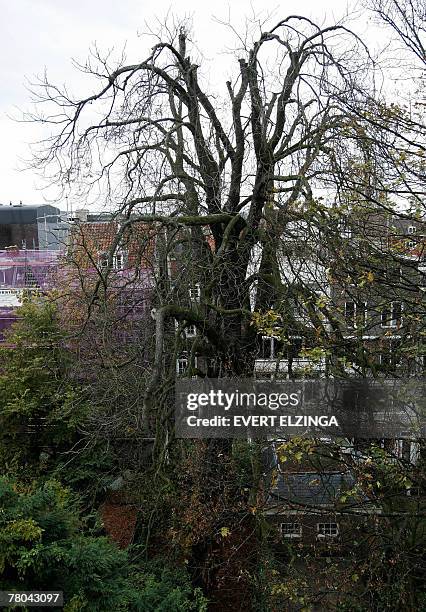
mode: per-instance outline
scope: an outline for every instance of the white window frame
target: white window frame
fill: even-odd
[[[276,344],[281,339],[274,336],[272,336],[262,335],[261,338],[262,342],[269,341],[270,341],[270,357],[261,357],[259,358],[266,361],[271,360],[275,360],[279,358],[279,355],[280,349]]]
[[[410,458],[410,464],[415,465],[420,461],[421,457],[421,447],[419,442],[415,441],[411,441],[410,444],[410,452],[409,450]]]
[[[280,525],[280,529],[281,535],[283,538],[290,539],[300,539],[302,536],[302,524],[299,522],[287,522],[285,523],[281,523]],[[287,533],[284,533],[284,526],[289,526],[296,527],[296,529]]]
[[[274,338],[271,336],[262,335],[261,337],[262,345],[268,341],[269,341],[270,348],[269,355],[268,357],[264,356],[261,357],[262,359],[267,360],[272,360],[274,359],[275,351],[274,342]],[[264,352],[263,350],[261,351]],[[262,348],[263,349],[263,345]]]
[[[114,253],[112,257],[112,269],[117,271],[125,269],[126,261],[126,257],[127,253],[119,248]],[[109,252],[102,252],[98,254],[98,264],[100,269],[105,269],[108,267],[109,259]]]
[[[344,310],[345,324],[348,329],[356,329],[356,302],[352,300],[348,300],[344,302]],[[351,306],[351,316],[349,319],[349,312],[348,304],[349,304],[353,305],[353,309]]]
[[[182,376],[186,371],[188,367],[189,361],[187,357],[179,357],[176,361],[176,372],[178,376]]]
[[[363,304],[363,314],[362,325],[365,327],[367,327],[368,323],[368,302],[364,301],[366,302],[361,303]]]
[[[187,339],[192,338],[196,336],[197,334],[197,329],[195,325],[195,324],[185,321],[185,327],[181,328],[181,329],[180,333],[184,335]],[[179,329],[179,321],[175,319],[175,328],[177,332]]]
[[[185,327],[185,334],[186,338],[192,338],[196,336],[197,334],[197,329],[195,325],[196,324],[190,324]]]
[[[390,315],[389,319],[384,323],[383,318],[384,309],[383,308],[380,315],[381,317],[381,328],[397,328],[402,326],[403,314],[403,303],[398,301],[394,302],[392,301],[388,306],[387,304],[386,309],[389,309],[389,313]],[[395,314],[394,309],[395,304],[398,304],[400,307],[400,319],[395,318]]]
[[[184,375],[187,369],[189,364],[189,360],[188,353],[184,352],[183,352],[180,357],[177,358],[176,363],[176,372],[177,376],[181,376]],[[196,356],[193,361],[193,364],[196,369],[198,366],[198,359]],[[190,377],[195,379],[198,377],[196,376],[195,376]]]
[[[338,226],[339,228],[339,232],[342,238],[344,238],[349,239],[353,237],[353,232],[351,227],[348,223],[348,219],[341,219],[339,222]]]
[[[388,350],[384,352],[379,352],[379,359],[380,365],[391,367],[396,367],[400,365],[401,361],[401,355],[398,355],[398,360],[395,360],[395,354],[399,348],[396,340],[390,340]]]
[[[339,524],[334,522],[317,523],[317,538],[319,539],[332,538],[336,538],[340,535]]]
[[[417,227],[413,226],[409,226],[407,229],[407,234],[411,236],[413,236],[415,235],[417,231]],[[417,246],[417,241],[415,240],[408,240],[407,242],[407,246],[411,251],[411,249],[415,249]]]
[[[103,270],[107,268],[108,266],[108,254],[104,253],[100,253],[98,256],[98,262],[99,268]]]
[[[353,300],[349,300],[344,302],[345,316],[345,323],[348,329],[357,329],[361,324],[361,327],[366,327],[368,320],[368,302],[362,302],[359,304]],[[347,304],[349,303],[353,304],[353,318],[352,325],[348,325],[347,308]],[[359,316],[360,310],[362,313],[362,318]]]
[[[404,455],[404,447],[403,440],[401,439],[396,439],[395,442],[395,446],[394,453],[397,458],[402,459],[403,459]]]
[[[121,250],[118,250],[114,253],[112,262],[112,266],[114,270],[122,270],[125,268],[126,262],[126,255],[125,251]]]
[[[200,285],[201,284],[197,283],[191,287],[190,286],[188,291],[189,295],[189,299],[192,301],[199,301],[201,296],[201,290]]]

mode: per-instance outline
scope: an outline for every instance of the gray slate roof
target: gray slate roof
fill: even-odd
[[[291,504],[291,503],[307,505],[331,505],[347,490],[351,489],[354,485],[355,481],[354,477],[349,473],[325,472],[321,473],[305,473],[279,474],[276,485],[270,495],[269,502],[275,502],[280,501]]]

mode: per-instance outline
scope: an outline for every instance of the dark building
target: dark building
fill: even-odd
[[[330,544],[341,545],[352,541],[354,524],[361,524],[370,517],[378,513],[378,509],[371,506],[364,495],[358,500],[352,499],[350,515],[338,511],[339,500],[355,486],[356,480],[350,472],[334,472],[322,471],[319,472],[278,473],[276,484],[270,491],[266,505],[265,512],[271,523],[277,527],[279,537],[282,541],[293,540],[307,544]]]
[[[0,205],[0,250],[13,246],[19,249],[46,250],[56,250],[61,248],[65,230],[65,226],[61,221],[60,210],[54,206],[48,205],[33,205],[29,206],[17,205]]]

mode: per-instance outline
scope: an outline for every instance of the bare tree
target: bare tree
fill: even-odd
[[[426,62],[426,9],[421,0],[405,0],[401,1],[393,0],[373,0],[365,4],[378,16],[379,20],[394,30],[399,40],[420,62],[424,66]]]
[[[156,337],[157,345],[151,390],[157,385],[163,373],[164,336],[165,322],[172,318],[195,325],[206,346],[205,355],[215,354],[213,371],[217,376],[253,373],[256,333],[251,323],[252,297],[255,292],[255,310],[263,310],[271,304],[273,277],[278,281],[271,248],[266,248],[257,267],[253,255],[256,245],[269,246],[272,234],[264,235],[263,228],[269,209],[274,209],[281,234],[291,210],[301,202],[313,203],[321,189],[330,196],[334,150],[345,139],[348,109],[362,107],[368,85],[369,56],[362,42],[343,25],[321,28],[305,17],[290,16],[260,35],[251,45],[241,49],[235,78],[227,83],[228,100],[222,100],[205,89],[199,66],[191,57],[191,42],[184,26],[156,42],[150,55],[143,61],[110,69],[98,53],[80,69],[100,80],[100,87],[89,97],[75,100],[45,79],[36,98],[48,112],[36,118],[54,129],[36,160],[37,166],[53,168],[52,179],[65,187],[71,184],[86,184],[88,192],[96,186],[123,219],[115,241],[115,247],[129,226],[141,222],[176,230],[186,240],[188,257],[192,265],[186,269],[187,285],[199,284],[202,298],[195,307],[177,305],[171,292],[158,296]]]
[[[35,96],[43,111],[34,118],[53,130],[34,160],[34,167],[51,169],[51,179],[65,190],[76,188],[86,198],[100,197],[113,212],[117,227],[102,266],[94,257],[95,276],[80,275],[86,319],[97,313],[107,342],[91,343],[103,365],[118,355],[108,338],[118,320],[108,298],[115,295],[113,257],[133,231],[141,247],[134,266],[138,270],[147,248],[136,229],[143,227],[155,240],[155,256],[149,269],[154,281],[152,318],[143,319],[142,326],[155,326],[153,357],[140,378],[140,363],[101,377],[117,388],[103,394],[105,429],[120,431],[122,414],[115,408],[129,406],[126,425],[155,432],[161,463],[170,451],[170,401],[179,359],[186,375],[221,377],[254,376],[260,334],[277,340],[277,374],[282,356],[287,355],[289,378],[309,372],[296,372],[294,356],[301,350],[314,363],[325,362],[325,375],[368,374],[379,375],[394,371],[394,363],[375,362],[378,349],[365,343],[367,332],[391,321],[386,333],[401,326],[401,312],[385,310],[404,294],[406,328],[404,351],[411,350],[412,339],[424,329],[424,307],[419,290],[418,262],[406,257],[404,229],[393,231],[394,198],[400,195],[409,203],[398,219],[423,224],[424,144],[421,121],[378,97],[373,86],[373,65],[365,45],[343,24],[321,28],[305,17],[291,16],[241,45],[233,79],[226,82],[225,100],[205,84],[202,57],[196,57],[186,25],[161,31],[148,57],[133,64],[110,65],[97,51],[81,69],[100,83],[92,94],[78,100],[45,79]],[[212,529],[235,517],[229,499],[248,517],[248,503],[258,496],[256,474],[248,494],[241,495],[227,476],[227,461],[212,443],[196,447],[200,457],[178,476],[182,491],[197,489],[197,504],[190,498],[200,522],[209,504]],[[210,545],[206,534],[197,532],[195,541],[201,558]],[[162,500],[157,499],[149,520],[149,530]],[[133,388],[120,393],[124,378],[132,381]],[[98,331],[82,321],[92,339]],[[367,319],[363,314],[367,300],[370,304]],[[346,240],[351,230],[357,239]],[[212,486],[216,495],[204,493]],[[305,346],[295,346],[302,337]]]

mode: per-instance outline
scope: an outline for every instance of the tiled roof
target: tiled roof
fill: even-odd
[[[70,234],[69,248],[74,260],[84,267],[93,267],[92,259],[97,265],[99,256],[108,252],[117,236],[119,225],[117,221],[109,221],[105,222],[99,222],[79,223],[72,227]],[[152,268],[155,250],[155,237],[156,229],[153,225],[141,224],[133,224],[125,231],[119,247],[127,252],[127,265],[132,268],[140,262],[140,268]]]

